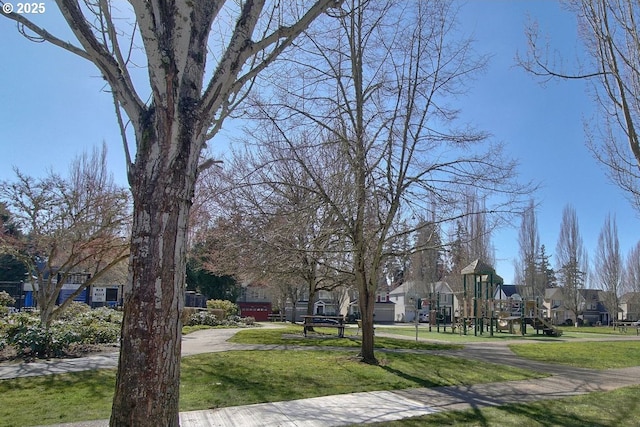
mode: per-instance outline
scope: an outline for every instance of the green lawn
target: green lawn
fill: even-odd
[[[565,343],[561,342],[550,344],[513,344],[509,347],[516,355],[530,359],[547,363],[555,363],[587,368],[598,369],[621,368],[635,366],[640,366],[640,341],[594,341],[592,342],[577,342]]]
[[[322,346],[352,348],[359,348],[361,344],[360,338],[355,335],[355,328],[347,329],[345,333],[345,338],[339,338],[332,329],[324,328],[317,328],[315,332],[306,337],[302,336],[302,326],[287,326],[282,328],[270,329],[255,328],[240,331],[228,341],[243,344],[281,345],[302,346]],[[461,348],[461,345],[418,342],[409,340],[380,337],[375,337],[375,347],[381,349],[408,349],[431,350],[448,350]]]
[[[622,388],[609,392],[597,392],[575,397],[543,401],[527,404],[513,404],[496,407],[479,408],[462,411],[447,412],[391,422],[378,423],[369,425],[383,427],[435,427],[446,426],[469,427],[548,427],[552,426],[575,427],[637,427],[640,419],[640,401],[637,397],[640,393],[640,386]]]
[[[304,398],[361,391],[385,390],[514,380],[539,377],[533,372],[503,367],[496,369],[495,365],[442,356],[409,354],[380,354],[381,366],[373,366],[357,362],[352,351],[236,351],[199,355],[183,358],[181,392],[181,411]],[[69,374],[15,379],[0,381],[0,426],[28,426],[108,418],[115,379],[115,370],[104,370]]]
[[[267,351],[234,351],[185,357],[182,362],[181,411],[194,410],[362,391],[385,390],[516,380],[537,377],[535,373],[501,366],[430,354],[376,352],[381,364],[377,366],[362,364],[354,357],[361,342],[348,331],[347,338],[338,338],[328,330],[326,334],[303,338],[300,326],[276,329],[259,328],[243,330],[234,337],[233,342],[289,345],[294,346],[331,346],[348,347],[343,350],[328,348],[323,351],[298,349]],[[115,369],[0,381],[0,426],[28,426],[108,418],[115,381]],[[640,387],[631,387],[613,392],[592,394],[571,399],[440,414],[385,425],[410,426],[427,425],[494,426],[633,426],[640,417],[640,405],[637,398]],[[640,366],[640,341],[582,342],[541,342],[510,344],[517,355],[551,363],[562,363],[599,369],[632,366]],[[376,336],[377,349],[406,349],[445,350],[460,347],[452,343],[438,344]],[[410,328],[389,328],[395,333],[416,333]],[[470,340],[485,340],[491,338],[467,336]],[[460,337],[456,334],[432,334],[438,336]]]
[[[576,334],[578,335],[587,334],[614,335],[615,336],[636,336],[638,335],[636,327],[629,327],[621,329],[619,328],[614,329],[613,327],[606,326],[592,327],[582,326],[577,328],[570,326],[563,326],[559,328],[565,333]]]
[[[460,335],[457,330],[455,333],[451,332],[451,328],[447,326],[446,333],[442,327],[440,332],[436,332],[436,326],[432,327],[432,331],[429,333],[428,325],[420,324],[418,331],[418,335],[420,339],[439,341],[444,342],[461,343],[500,340],[501,341],[525,340],[530,341],[546,341],[553,342],[570,340],[580,338],[586,338],[590,339],[599,338],[624,337],[636,336],[636,329],[627,328],[626,333],[620,333],[617,328],[614,332],[613,328],[603,327],[582,327],[578,328],[570,327],[560,327],[564,334],[560,337],[552,337],[541,334],[536,334],[536,330],[528,326],[527,331],[529,332],[524,336],[518,333],[512,334],[494,331],[494,335],[490,336],[489,332],[485,332],[481,335],[475,336],[473,330],[469,330],[467,335]],[[415,337],[415,327],[411,326],[391,327],[387,327],[382,326],[376,328],[376,332],[381,333],[399,335],[409,337]]]

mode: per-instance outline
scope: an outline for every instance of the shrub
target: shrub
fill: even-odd
[[[48,329],[40,324],[38,317],[28,313],[19,313],[9,316],[3,326],[6,336],[6,344],[11,345],[15,349],[18,356],[27,358],[36,357],[56,357],[63,356],[73,345],[92,344],[106,344],[118,342],[121,328],[122,313],[105,307],[94,310],[86,310],[77,306],[70,312],[79,313],[72,317],[66,312],[66,320],[55,320]]]
[[[101,307],[99,308],[93,309],[81,314],[79,317],[85,321],[90,323],[93,322],[100,322],[120,324],[122,323],[123,316],[123,312],[107,307]]]
[[[63,355],[63,351],[68,344],[73,341],[73,335],[68,333],[67,334],[54,331],[41,325],[23,325],[14,330],[12,335],[8,337],[8,342],[16,349],[18,356],[25,357],[38,357],[45,358]]]
[[[6,291],[0,291],[0,306],[6,307],[15,304],[15,299],[9,295]]]
[[[72,301],[61,313],[58,317],[58,319],[63,320],[72,320],[81,314],[91,312],[91,307],[83,302]]]
[[[189,322],[192,315],[198,312],[198,309],[194,307],[184,307],[181,313],[181,321],[182,325],[189,325]]]
[[[8,305],[9,306],[15,304],[15,299],[10,296],[7,292],[1,290],[0,295],[0,317],[2,317],[7,316],[10,312]]]
[[[224,310],[225,314],[224,317],[235,315],[239,314],[239,309],[238,305],[230,301],[226,300],[208,300],[206,304],[209,310],[213,309],[217,309]]]
[[[255,325],[255,318],[251,316],[248,316],[241,319],[241,322],[248,326],[252,326]]]
[[[200,311],[191,315],[186,325],[189,326],[201,325],[216,326],[220,325],[220,321],[218,321],[217,317],[211,313],[204,311]]]
[[[119,341],[121,327],[117,323],[101,322],[94,322],[90,324],[82,326],[79,330],[79,342],[86,344],[106,344],[115,343]]]

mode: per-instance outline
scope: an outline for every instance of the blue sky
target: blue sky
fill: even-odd
[[[494,139],[505,143],[508,154],[519,160],[522,180],[536,180],[543,187],[533,196],[540,205],[537,214],[541,242],[546,245],[548,253],[554,255],[563,208],[569,202],[575,207],[585,245],[591,256],[595,251],[599,232],[608,212],[616,215],[623,256],[640,238],[637,234],[639,219],[618,188],[607,182],[603,169],[591,156],[584,143],[583,120],[593,116],[592,103],[582,82],[552,82],[543,87],[522,70],[514,66],[516,52],[526,53],[524,27],[529,16],[539,21],[541,29],[550,34],[554,45],[570,53],[578,46],[575,17],[565,11],[554,1],[469,0],[461,9],[461,31],[472,34],[478,51],[493,55],[487,71],[477,78],[469,94],[460,104],[464,119],[493,134]],[[0,180],[13,179],[13,165],[28,174],[39,175],[50,169],[65,174],[70,160],[82,151],[105,141],[109,148],[109,164],[118,183],[126,184],[123,151],[110,94],[104,92],[104,83],[92,64],[50,45],[29,42],[19,35],[12,21],[0,18],[0,148]],[[513,277],[513,261],[518,255],[517,224],[512,228],[498,230],[493,237],[497,261],[496,270],[509,284]],[[55,32],[65,31],[53,4],[48,2],[47,11],[38,21]],[[223,135],[211,143],[215,151],[227,143]]]

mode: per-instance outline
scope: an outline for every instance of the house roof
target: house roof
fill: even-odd
[[[622,303],[626,303],[640,301],[640,292],[627,292],[620,297],[620,302]]]
[[[447,282],[440,281],[430,284],[418,283],[415,281],[406,281],[401,285],[396,288],[389,293],[390,296],[397,295],[402,295],[417,289],[419,294],[421,290],[425,293],[429,293],[431,289],[430,285],[434,285],[432,290],[435,292],[446,293],[453,293],[453,292]]]
[[[519,285],[506,285],[502,284],[499,289],[503,292],[505,296],[510,297],[514,295],[514,294],[523,295],[520,291],[521,286]]]
[[[564,297],[563,296],[563,293],[562,288],[557,287],[555,288],[546,288],[545,291],[544,298],[547,299],[553,299],[553,297],[559,294],[560,298]]]

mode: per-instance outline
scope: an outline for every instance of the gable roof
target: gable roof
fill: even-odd
[[[426,291],[432,287],[429,285],[434,285],[433,288],[434,292],[447,293],[453,293],[453,292],[447,282],[440,281],[438,282],[428,284],[418,283],[415,281],[407,281],[390,292],[389,293],[390,296],[395,295],[402,295],[415,290],[428,292]]]
[[[627,292],[620,297],[620,301],[621,303],[640,302],[640,292]]]
[[[496,288],[496,291],[501,290],[504,295],[508,297],[512,297],[515,294],[522,296],[522,294],[521,290],[522,286],[518,285],[506,285],[502,284],[499,288]]]

